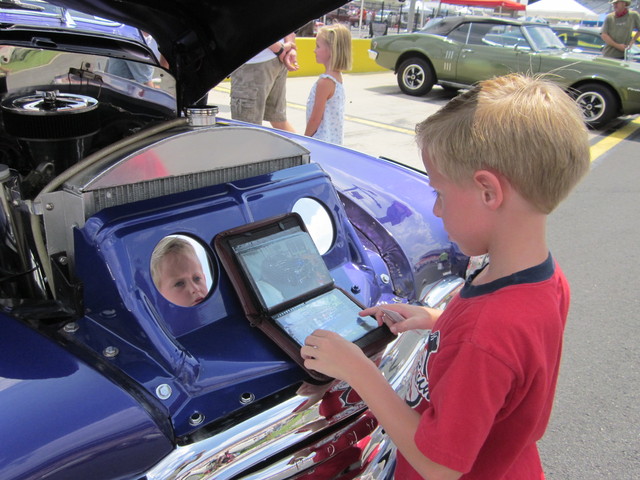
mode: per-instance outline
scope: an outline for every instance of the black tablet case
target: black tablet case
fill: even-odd
[[[246,316],[251,324],[259,328],[310,375],[314,380],[323,382],[330,381],[329,377],[305,368],[300,349],[304,339],[297,341],[282,327],[276,323],[276,319],[285,316],[299,308],[305,308],[307,304],[341,301],[341,296],[346,297],[352,308],[358,311],[364,308],[359,302],[345,291],[336,286],[321,256],[317,250],[300,216],[295,212],[244,225],[218,234],[214,241],[214,246],[222,264],[227,273],[238,296]],[[395,338],[385,325],[378,327],[374,318],[353,319],[359,325],[344,324],[344,329],[327,328],[341,333],[348,332],[351,336],[362,327],[363,335],[353,340],[369,356],[375,354],[390,341]],[[256,278],[259,267],[251,263],[250,253],[257,252],[261,248],[267,248],[260,253],[270,269],[275,268],[277,273],[287,281],[298,284],[280,299],[266,299],[269,289]],[[287,251],[289,255],[272,255],[277,251]],[[273,253],[268,257],[264,256],[265,252]]]

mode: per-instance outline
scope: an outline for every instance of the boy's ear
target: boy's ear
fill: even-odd
[[[504,199],[504,193],[503,185],[497,174],[487,170],[479,170],[474,173],[473,178],[474,183],[482,196],[483,203],[492,210],[499,208],[502,204]]]

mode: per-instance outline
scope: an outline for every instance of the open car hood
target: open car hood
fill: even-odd
[[[259,0],[48,0],[53,4],[77,10],[137,27],[151,34],[158,43],[160,51],[169,63],[171,72],[178,82],[178,102],[182,107],[195,103],[240,65],[264,48],[300,27],[310,20],[315,19],[345,3],[345,0],[276,0],[270,3]]]

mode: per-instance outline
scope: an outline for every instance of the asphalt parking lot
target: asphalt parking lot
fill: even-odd
[[[413,137],[415,125],[447,103],[455,95],[444,91],[440,86],[435,86],[430,94],[423,97],[411,97],[400,93],[394,74],[390,71],[371,73],[345,74],[344,81],[347,98],[345,125],[345,146],[375,156],[382,156],[396,160],[419,169],[423,168]],[[305,116],[306,102],[310,90],[317,77],[294,77],[287,79],[288,118],[298,133],[303,133],[306,123]],[[221,117],[230,117],[229,102],[229,82],[224,82],[210,92],[208,103],[218,105]],[[639,126],[633,122],[623,132],[618,131],[630,122],[626,118],[612,124],[610,131],[590,131],[590,141],[595,144],[608,137],[612,131],[619,136],[627,135]],[[594,159],[606,152],[618,139],[614,136],[594,150]]]
[[[422,166],[413,138],[415,124],[434,112],[452,97],[436,86],[429,96],[417,98],[400,94],[392,72],[347,74],[344,81],[347,97],[347,104],[345,110],[345,146],[376,156],[384,156],[418,168]],[[306,125],[305,115],[306,103],[309,92],[317,77],[294,77],[287,79],[288,118],[298,133],[303,133]],[[229,116],[229,82],[224,82],[210,93],[209,102],[219,106],[221,116]]]
[[[562,205],[551,214],[548,227],[550,249],[562,267],[572,286],[572,303],[566,330],[563,360],[551,422],[540,447],[547,480],[634,480],[640,477],[640,350],[637,345],[640,334],[640,297],[638,293],[637,267],[640,263],[640,216],[639,212],[640,196],[640,116],[618,119],[603,131],[590,131],[592,171]],[[415,124],[445,104],[452,96],[437,87],[426,97],[410,97],[400,94],[392,72],[344,75],[348,101],[345,125],[345,146],[377,156],[384,156],[423,169],[412,137]],[[315,77],[301,77],[288,79],[289,121],[302,133],[305,126],[305,107],[307,96]],[[229,84],[225,82],[210,93],[210,102],[219,105],[221,117],[229,117]]]

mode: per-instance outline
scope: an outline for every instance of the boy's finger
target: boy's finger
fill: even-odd
[[[314,349],[310,346],[303,346],[300,352],[303,359],[312,359],[314,358],[313,353]]]
[[[399,323],[404,321],[406,319],[401,314],[393,310],[383,308],[381,309],[384,322],[389,326],[395,323]]]
[[[366,316],[371,315],[375,316],[380,310],[380,307],[374,306],[376,307],[370,307],[363,310],[359,312],[359,315],[362,316]]]

